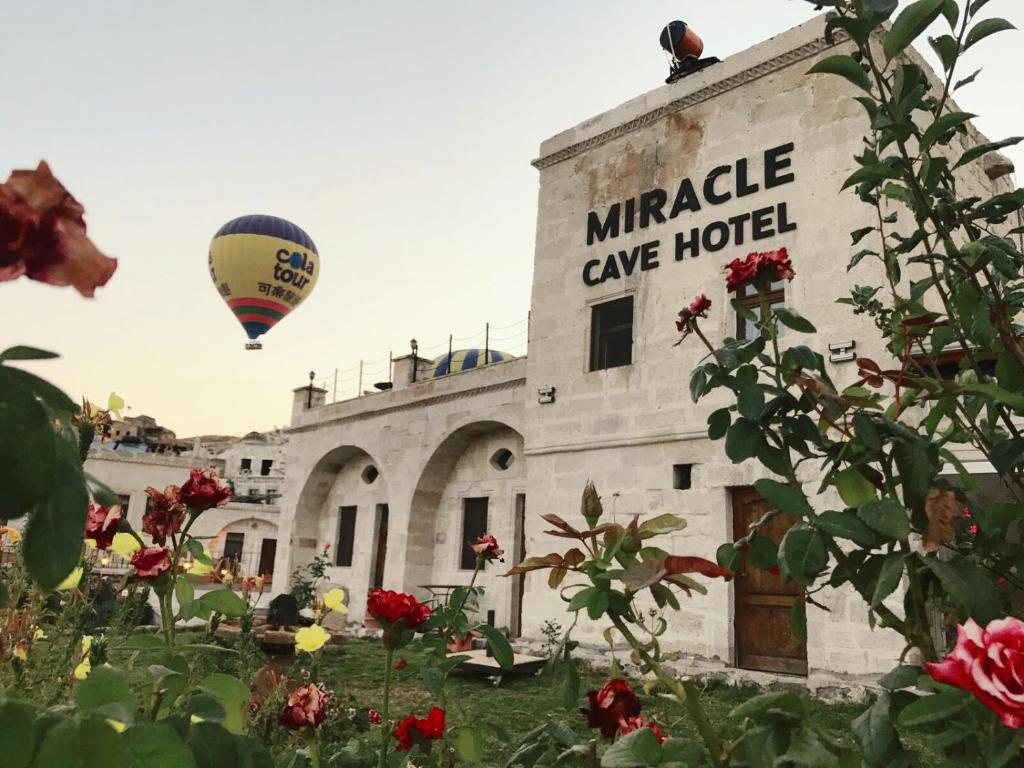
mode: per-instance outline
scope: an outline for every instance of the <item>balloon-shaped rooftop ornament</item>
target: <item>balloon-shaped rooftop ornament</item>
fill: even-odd
[[[693,73],[719,62],[718,58],[712,57],[701,59],[704,48],[704,42],[689,25],[682,21],[674,20],[665,26],[661,33],[659,41],[663,49],[672,55],[670,74],[665,83],[672,83]]]
[[[285,219],[267,215],[249,215],[233,219],[220,228],[211,241],[209,256],[209,269],[213,283],[248,335],[247,349],[262,349],[259,338],[308,297],[316,284],[320,269],[320,260],[314,243],[305,231]]]

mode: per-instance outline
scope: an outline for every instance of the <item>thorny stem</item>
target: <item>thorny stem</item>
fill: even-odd
[[[622,618],[616,615],[610,615],[613,624],[661,683],[667,687],[685,706],[709,752],[713,765],[717,768],[723,768],[726,764],[723,744],[700,702],[699,693],[691,682],[679,680],[670,674],[644,649],[643,645],[626,625]]]

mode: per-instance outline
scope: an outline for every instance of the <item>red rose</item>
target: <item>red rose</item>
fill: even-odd
[[[580,710],[587,718],[588,727],[600,729],[603,736],[609,740],[613,739],[616,733],[629,718],[637,717],[641,711],[641,703],[626,681],[616,679],[608,682],[600,691],[592,690],[587,693],[589,708]]]
[[[83,215],[84,209],[53,175],[45,162],[41,162],[35,171],[13,171],[7,181],[0,185],[0,281],[11,280],[26,275],[31,279],[59,286],[73,285],[83,296],[92,297],[97,287],[105,285],[116,269],[117,261],[104,255],[88,239]]]
[[[926,664],[927,670],[935,680],[972,693],[979,701],[995,713],[1006,727],[1016,729],[1024,728],[1024,696],[1020,682],[1024,676],[1024,622],[1014,617],[991,621],[983,630],[972,618],[958,628],[958,638],[956,646],[943,662]]]
[[[471,549],[475,552],[478,557],[486,561],[498,560],[504,562],[502,556],[504,551],[499,548],[496,538],[490,534],[484,534],[477,539],[476,542],[470,545]]]
[[[179,492],[180,500],[185,506],[197,512],[222,506],[231,499],[232,493],[229,487],[223,483],[214,471],[208,470],[192,469],[189,480],[181,487]]]
[[[142,521],[142,530],[150,534],[154,543],[162,546],[169,535],[180,531],[185,509],[179,498],[180,489],[176,486],[170,485],[162,492],[152,487],[147,487],[145,491],[150,499]]]
[[[429,606],[419,603],[415,597],[411,595],[377,588],[371,591],[367,603],[367,613],[387,628],[392,629],[415,629],[427,621],[432,613]]]
[[[145,547],[136,551],[131,558],[130,563],[134,568],[136,577],[146,580],[151,580],[170,570],[171,562],[169,550],[163,547]]]
[[[689,307],[689,310],[692,316],[696,317],[697,316],[704,317],[706,312],[711,308],[712,303],[704,294],[700,294],[692,301]]]
[[[684,337],[694,330],[695,326],[695,320],[698,318],[707,318],[706,312],[711,308],[712,303],[703,293],[692,300],[689,306],[680,311],[676,323],[677,330],[685,335]]]
[[[726,266],[727,278],[727,290],[731,292],[760,276],[764,276],[772,281],[783,280],[792,280],[795,275],[786,247],[775,251],[748,254],[744,260],[735,259]]]
[[[644,719],[640,716],[627,718],[623,723],[619,729],[620,735],[625,735],[641,729],[646,728],[653,732],[659,743],[663,743],[666,737],[662,733],[658,725],[653,722],[645,723]]]
[[[394,671],[400,671],[404,669],[408,666],[408,662],[405,658],[400,658],[395,662],[394,667]]]
[[[120,507],[109,509],[90,502],[89,504],[85,529],[85,538],[95,540],[97,549],[106,550],[112,544],[114,537],[117,532],[121,511]]]
[[[368,720],[371,725],[380,725],[382,722],[382,716],[379,711],[371,708],[368,712]]]
[[[259,700],[252,698],[249,703],[249,708],[250,712],[255,713],[259,711],[261,705]]]
[[[393,732],[394,737],[399,743],[395,751],[405,751],[411,748],[414,744],[424,741],[434,740],[442,737],[445,729],[445,712],[435,705],[424,719],[418,719],[415,714],[411,714],[397,724]]]
[[[305,727],[317,727],[324,721],[326,713],[326,705],[332,695],[320,685],[308,684],[292,691],[288,696],[285,705],[278,718],[278,723],[290,729],[296,730]]]

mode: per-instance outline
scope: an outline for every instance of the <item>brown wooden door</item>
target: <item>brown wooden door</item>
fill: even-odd
[[[376,527],[377,531],[375,546],[373,580],[371,588],[383,588],[387,549],[389,508],[387,504],[378,504],[376,509],[377,523]]]
[[[525,518],[526,494],[520,493],[515,495],[514,536],[515,548],[509,561],[514,565],[521,563],[525,558]],[[523,574],[513,576],[511,622],[511,637],[522,637],[523,602],[525,587],[525,578]]]
[[[803,590],[794,583],[784,585],[780,576],[754,568],[745,562],[735,581],[735,620],[736,666],[746,669],[802,675],[807,675],[806,643],[793,636],[790,626],[790,612],[795,602],[803,599]],[[752,487],[733,490],[733,507],[734,539],[746,536],[750,525],[773,508]],[[777,515],[759,532],[778,544],[786,532],[799,518],[787,515]]]

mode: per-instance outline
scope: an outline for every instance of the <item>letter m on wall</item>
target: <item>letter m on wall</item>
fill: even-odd
[[[596,211],[590,211],[588,215],[587,230],[587,244],[592,246],[595,237],[602,242],[607,238],[614,238],[619,235],[621,203],[614,203],[609,209],[603,223]]]

